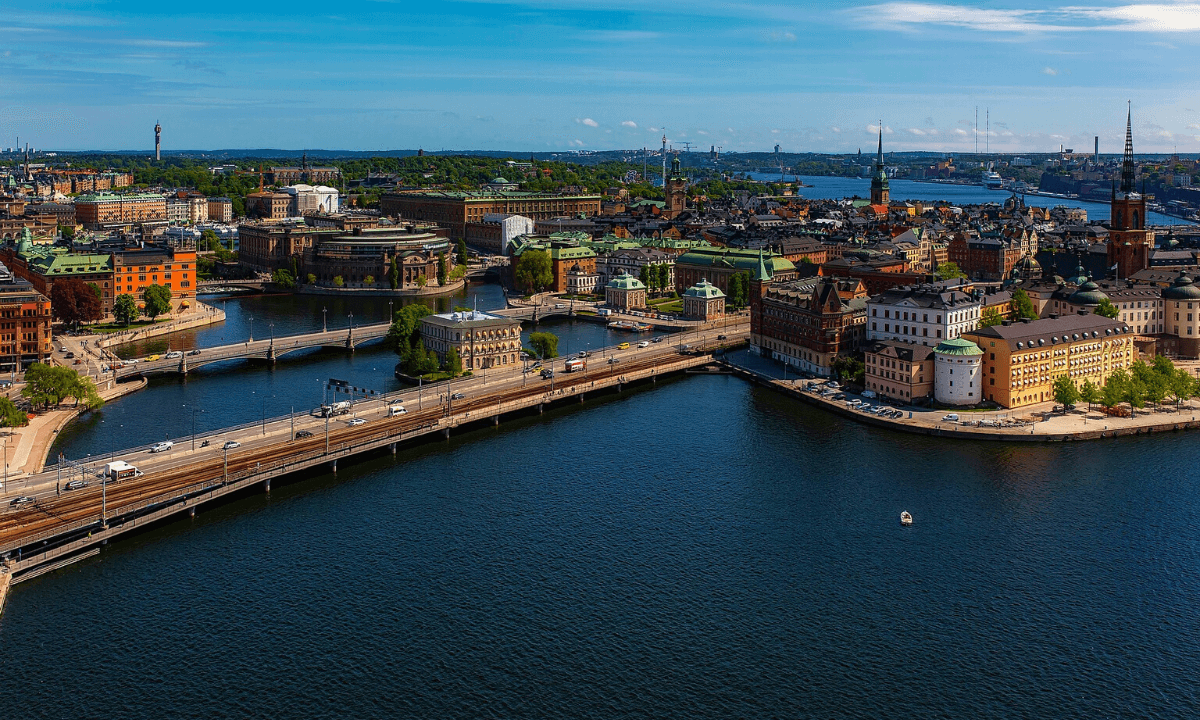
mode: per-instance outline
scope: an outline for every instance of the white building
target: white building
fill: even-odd
[[[983,400],[982,380],[982,370],[983,350],[969,340],[958,338],[939,343],[934,350],[934,397],[937,402],[946,405],[975,405]]]
[[[294,217],[300,217],[307,213],[313,212],[334,213],[339,212],[339,190],[326,186],[313,186],[305,184],[297,184],[284,187],[279,190],[292,196],[290,214]]]
[[[512,240],[522,235],[534,233],[534,220],[520,215],[492,213],[483,215],[483,222],[499,224],[501,229],[501,240],[500,249],[503,254],[507,254],[509,246]]]
[[[867,339],[872,341],[881,340],[893,340],[933,346],[944,340],[957,338],[964,332],[975,329],[978,325],[981,312],[981,300],[953,287],[959,281],[948,281],[934,284],[894,288],[869,299],[867,305]]]

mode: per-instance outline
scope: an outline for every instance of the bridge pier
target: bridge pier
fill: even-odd
[[[180,361],[179,370],[180,374],[184,375],[188,375],[188,370],[186,358],[186,353],[183,358],[182,357]]]
[[[271,480],[268,478],[263,481],[264,492],[270,492],[271,486]]]
[[[330,469],[331,471],[336,473],[337,471],[337,459],[330,461]]]
[[[584,393],[579,393],[579,404],[582,405],[583,403],[583,399]]]
[[[447,426],[447,428],[443,428],[441,432],[445,440],[448,440],[450,436],[450,430]]]
[[[397,443],[394,442],[390,444],[390,450],[392,455],[395,456],[397,453]]]
[[[273,343],[268,347],[267,359],[270,364],[275,364],[277,358]]]

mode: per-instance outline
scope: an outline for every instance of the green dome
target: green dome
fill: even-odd
[[[497,177],[492,179],[491,184],[510,184],[508,180],[502,177]]]
[[[1088,282],[1090,279],[1082,265],[1077,267],[1076,276],[1067,279],[1067,283],[1074,284],[1078,286],[1081,286]]]
[[[707,299],[718,299],[726,296],[724,293],[714,285],[710,283],[704,278],[701,281],[687,290],[684,294],[685,297],[689,297]]]
[[[1074,305],[1098,305],[1105,300],[1108,300],[1107,295],[1100,290],[1098,285],[1091,280],[1087,280],[1073,293],[1068,297],[1068,302]]]
[[[947,355],[968,356],[977,356],[983,354],[983,350],[979,348],[976,344],[968,340],[961,338],[944,340],[935,347],[935,352],[941,354]]]
[[[628,290],[645,290],[645,285],[639,279],[623,271],[609,281],[606,287],[615,289]]]
[[[1200,300],[1200,288],[1195,285],[1192,279],[1186,273],[1181,272],[1170,287],[1163,290],[1162,295],[1163,299],[1182,300]]]

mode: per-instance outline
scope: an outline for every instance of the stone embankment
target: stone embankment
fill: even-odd
[[[197,308],[193,311],[167,322],[109,334],[96,338],[95,346],[104,349],[198,327],[203,327],[225,321],[225,312],[218,308],[197,302]]]

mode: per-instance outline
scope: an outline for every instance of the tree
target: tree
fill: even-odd
[[[417,277],[416,283],[419,288],[423,288],[427,286],[428,282],[427,278],[423,273]]]
[[[743,308],[748,303],[750,275],[744,272],[739,272],[730,276],[728,280],[727,303],[736,309]]]
[[[309,285],[315,285],[317,281],[316,274],[310,273],[306,275],[306,280]]]
[[[1119,369],[1110,374],[1106,380],[1101,390],[1101,403],[1104,407],[1112,409],[1127,399],[1130,380],[1128,372],[1123,369]]]
[[[364,277],[363,282],[366,285],[371,286],[375,284],[375,277],[372,275],[368,275]]]
[[[558,338],[555,334],[547,332],[535,332],[530,334],[529,339],[529,344],[538,354],[542,359],[550,359],[558,356]]]
[[[1088,403],[1089,411],[1091,410],[1093,405],[1101,402],[1101,389],[1091,379],[1086,379],[1080,389],[1080,399]]]
[[[54,317],[67,324],[76,325],[81,322],[99,321],[103,313],[103,304],[92,285],[74,278],[64,278],[54,282],[51,291],[51,306]]]
[[[463,364],[460,356],[456,348],[452,347],[447,352],[445,368],[451,377],[456,377],[462,374],[463,370]]]
[[[854,357],[841,357],[834,361],[832,368],[840,378],[847,380],[861,386],[865,379],[865,366],[862,361]]]
[[[1037,311],[1032,301],[1024,289],[1018,288],[1012,292],[1012,305],[1014,313],[1017,319],[1026,319],[1035,320],[1039,318]]]
[[[400,281],[400,272],[397,257],[393,255],[390,262],[390,267],[388,273],[389,284],[392,290],[398,289]]]
[[[143,299],[145,306],[144,313],[153,320],[162,314],[169,314],[172,308],[171,303],[172,294],[170,288],[157,284],[153,284],[143,289]]]
[[[224,249],[220,239],[214,231],[210,229],[206,229],[202,231],[199,246],[200,250],[213,251],[220,249]]]
[[[1108,298],[1104,298],[1098,305],[1095,310],[1095,314],[1108,318],[1114,319],[1118,317],[1120,313],[1120,309],[1115,306]]]
[[[468,265],[469,260],[467,252],[467,247],[464,239],[459,239],[457,246],[457,256],[456,260],[457,264],[464,266]]]
[[[1196,394],[1197,388],[1197,381],[1189,374],[1187,370],[1180,368],[1173,368],[1169,383],[1170,394],[1175,398],[1177,408],[1181,401],[1187,401]]]
[[[542,250],[530,249],[522,252],[517,261],[513,271],[513,277],[518,285],[533,292],[540,292],[553,283],[552,263],[549,254]]]
[[[29,420],[27,414],[19,409],[12,400],[6,397],[0,397],[0,424],[4,427],[22,427],[28,425]]]
[[[947,280],[957,278],[966,278],[966,275],[955,262],[946,262],[938,265],[935,271],[935,277],[939,280]]]
[[[644,265],[639,270],[639,275],[638,279],[646,286],[648,290],[653,290],[653,282],[651,281],[648,266]]]
[[[422,318],[432,313],[430,308],[422,304],[412,304],[404,307],[394,313],[393,320],[384,341],[386,346],[391,348],[398,356],[404,357],[418,343]]]
[[[988,327],[1001,324],[1003,319],[998,309],[994,306],[989,306],[984,309],[981,315],[980,322],[980,327]]]
[[[296,283],[294,275],[286,269],[282,268],[273,271],[271,278],[271,282],[285,289],[293,289]]]
[[[1064,374],[1055,379],[1052,389],[1054,399],[1058,403],[1063,406],[1064,413],[1068,407],[1077,403],[1080,398],[1080,393],[1074,382],[1068,375]]]
[[[21,392],[33,406],[48,408],[59,404],[68,397],[74,398],[77,404],[83,403],[90,409],[97,409],[103,405],[103,401],[100,397],[93,382],[88,378],[80,376],[74,369],[64,366],[51,366],[34,362],[25,372],[26,385]]]
[[[445,286],[447,279],[447,269],[446,256],[444,252],[439,252],[437,258],[437,267],[436,272],[437,281],[439,286]]]
[[[338,275],[333,278],[333,282],[336,287],[340,288],[344,286],[344,280],[342,276]]]
[[[114,316],[117,321],[128,327],[133,322],[138,318],[140,311],[137,305],[136,300],[132,294],[125,293],[120,295],[115,299],[114,306]]]
[[[660,290],[665,292],[670,286],[670,281],[671,267],[669,263],[664,263],[657,266],[658,272],[658,282]]]
[[[75,237],[75,227],[71,225],[59,225],[58,228],[59,233],[62,238],[69,241],[73,241]]]

